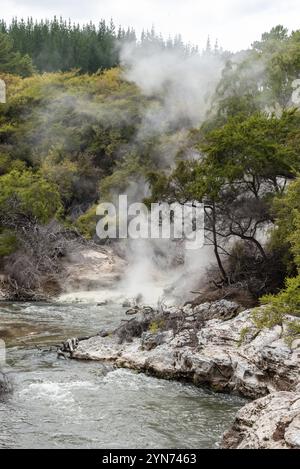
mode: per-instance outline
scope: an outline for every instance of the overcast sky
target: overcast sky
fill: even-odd
[[[9,21],[13,16],[23,17],[32,16],[36,18],[49,18],[55,15],[65,17],[80,22],[92,20],[97,23],[100,18],[110,19],[112,17],[117,25],[132,26],[139,32],[144,28],[149,30],[153,23],[156,30],[165,36],[181,33],[185,41],[204,46],[208,35],[210,35],[213,41],[217,38],[222,46],[227,49],[236,50],[248,47],[255,40],[260,38],[261,34],[277,24],[282,24],[291,29],[300,29],[300,0],[42,0],[0,0],[0,16]]]

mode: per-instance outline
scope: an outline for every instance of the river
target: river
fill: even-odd
[[[14,393],[0,401],[0,448],[192,448],[217,448],[222,434],[230,425],[237,410],[246,402],[238,397],[218,394],[187,384],[162,380],[127,370],[117,369],[106,364],[68,360],[58,360],[54,345],[69,337],[94,334],[103,328],[116,326],[124,315],[124,311],[119,305],[99,306],[88,304],[32,304],[28,303],[0,305],[0,338],[6,342],[7,363],[5,370],[13,381]]]

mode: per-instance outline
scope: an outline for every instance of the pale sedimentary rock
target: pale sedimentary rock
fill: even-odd
[[[300,449],[300,393],[286,392],[276,392],[248,404],[239,411],[231,428],[223,435],[222,447],[226,449]]]

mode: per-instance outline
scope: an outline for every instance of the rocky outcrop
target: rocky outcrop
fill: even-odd
[[[171,308],[163,313],[142,313],[141,317],[124,323],[118,331],[105,337],[98,336],[82,342],[74,353],[74,358],[93,360],[109,361],[120,367],[125,367],[151,373],[163,378],[186,379],[198,385],[207,385],[219,392],[230,392],[254,399],[276,391],[294,391],[299,383],[300,357],[300,343],[296,340],[290,348],[285,341],[285,331],[283,327],[277,326],[270,330],[257,330],[252,321],[250,309],[237,315],[237,304],[222,300],[214,303],[209,303],[192,308],[188,306],[182,309]],[[211,315],[214,319],[208,320]]]
[[[296,393],[283,391],[274,393],[248,404],[239,411],[233,424],[229,431],[223,436],[222,447],[226,449],[300,449],[300,392]]]

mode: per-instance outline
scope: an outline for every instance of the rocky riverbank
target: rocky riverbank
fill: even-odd
[[[271,329],[258,330],[253,323],[251,310],[239,312],[238,304],[224,300],[193,306],[189,305],[182,308],[163,308],[159,311],[155,311],[150,308],[136,308],[127,312],[127,318],[116,331],[101,331],[98,336],[81,342],[73,354],[73,358],[89,360],[109,361],[119,367],[125,367],[168,379],[185,379],[197,385],[206,385],[218,392],[236,393],[251,399],[258,399],[241,410],[231,430],[224,436],[223,447],[249,447],[253,448],[276,447],[300,447],[299,439],[300,399],[300,340],[287,341],[288,331],[287,325],[277,326]],[[300,320],[293,317],[287,317],[284,324]],[[259,434],[263,427],[263,434]]]

